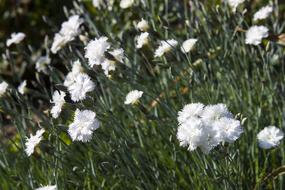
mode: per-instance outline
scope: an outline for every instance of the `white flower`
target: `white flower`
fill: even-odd
[[[181,50],[183,53],[187,53],[191,51],[196,43],[197,41],[197,39],[189,39],[185,41],[184,41],[182,45]]]
[[[232,9],[233,12],[235,12],[238,6],[246,0],[227,0],[229,5]]]
[[[264,149],[269,149],[275,147],[279,145],[281,140],[283,139],[284,135],[284,133],[278,128],[274,126],[270,126],[266,127],[261,131],[258,133],[257,138],[259,143],[259,147],[263,148]]]
[[[127,94],[124,104],[134,104],[141,98],[143,93],[142,91],[134,90],[132,91],[131,91]]]
[[[93,83],[88,75],[83,73],[79,73],[75,78],[74,81],[75,82],[68,87],[68,91],[69,91],[71,95],[71,99],[75,102],[77,102],[86,98],[86,93],[93,91],[95,87],[95,84]]]
[[[8,87],[8,83],[7,83],[4,81],[0,83],[0,97],[4,95],[5,94]]]
[[[219,144],[220,144],[221,140],[219,134],[210,126],[208,126],[208,123],[198,118],[192,117],[183,123],[178,127],[177,136],[181,146],[185,147],[188,146],[188,150],[191,151],[195,150],[199,146],[204,153],[209,153],[213,148]]]
[[[142,31],[146,32],[149,28],[149,25],[147,21],[143,19],[139,22],[138,23],[136,27],[141,31]]]
[[[26,36],[24,33],[20,32],[18,33],[13,33],[11,34],[11,38],[7,40],[6,44],[8,47],[13,44],[19,44]]]
[[[217,104],[215,105],[209,105],[205,107],[203,113],[201,115],[202,118],[206,120],[214,120],[222,118],[222,117],[231,118],[233,117],[232,113],[230,112],[225,104]]]
[[[246,42],[245,42],[246,44],[259,45],[261,43],[262,39],[268,37],[268,33],[269,29],[264,26],[253,26],[251,27],[250,27],[246,33]]]
[[[188,146],[188,150],[191,151],[195,150],[199,145],[202,145],[204,139],[206,139],[207,135],[206,131],[204,124],[200,119],[192,118],[185,123],[179,126],[177,133],[177,137],[180,143],[180,147],[181,146],[185,147]]]
[[[136,48],[140,49],[141,48],[145,45],[148,44],[149,40],[149,33],[147,32],[143,32],[145,33],[141,33],[138,37],[136,41],[137,41],[136,46]]]
[[[61,34],[58,33],[56,34],[55,35],[51,49],[51,51],[54,55],[55,54],[69,42],[70,38],[66,37]]]
[[[23,95],[24,94],[26,90],[26,87],[27,83],[25,79],[18,87],[18,92]]]
[[[99,38],[95,38],[95,40],[90,41],[85,48],[85,58],[87,58],[89,62],[90,67],[93,67],[94,65],[98,65],[102,64],[105,60],[105,58],[104,54],[110,47],[110,43],[106,41],[109,39],[106,37],[101,37]]]
[[[176,40],[172,39],[164,41],[162,41],[160,42],[160,46],[158,48],[155,52],[155,57],[160,57],[164,55],[166,53],[170,51],[173,47],[177,46],[178,42]]]
[[[134,0],[121,0],[120,3],[120,7],[124,9],[128,8],[132,6],[134,2]]]
[[[54,105],[51,110],[52,117],[54,118],[58,118],[58,117],[61,112],[63,104],[64,106],[65,100],[66,99],[64,99],[66,95],[65,92],[61,91],[55,91],[52,97],[51,103],[55,104]]]
[[[29,155],[33,154],[34,150],[35,147],[39,144],[42,139],[42,136],[45,131],[44,129],[41,129],[37,131],[36,134],[37,135],[33,135],[31,134],[30,138],[26,138],[25,147],[26,145],[25,151],[28,156],[31,156]]]
[[[61,29],[59,33],[69,38],[70,41],[74,39],[78,34],[79,36],[80,30],[79,28],[82,23],[83,23],[83,19],[81,19],[78,15],[74,15],[70,17],[69,17],[68,21],[62,23]]]
[[[51,60],[47,54],[46,56],[42,56],[37,60],[36,64],[36,68],[37,72],[41,72],[46,73],[47,71],[47,66],[50,64]]]
[[[78,108],[75,113],[74,122],[69,125],[69,127],[68,132],[71,137],[73,141],[78,141],[87,142],[91,140],[93,132],[98,128],[99,128],[99,122],[96,118],[96,113],[92,111],[88,110],[86,110],[80,111]]]
[[[53,186],[45,186],[34,189],[36,190],[57,190],[57,186],[55,185],[51,185]]]
[[[210,151],[221,143],[224,142],[232,143],[238,139],[243,132],[243,128],[241,126],[240,121],[233,119],[232,115],[224,104],[220,104],[204,106],[203,104],[199,103],[194,103],[184,106],[183,110],[178,112],[178,122],[179,124],[177,133],[177,137],[182,147],[188,146],[188,150],[192,151],[199,147],[204,153],[209,153]]]
[[[232,143],[238,139],[243,132],[243,127],[242,129],[240,121],[234,119],[223,117],[213,123],[214,124],[213,126],[214,130],[216,130],[218,134],[220,139],[225,142]]]
[[[66,77],[64,82],[64,86],[68,87],[72,85],[74,83],[75,79],[78,74],[83,72],[83,68],[79,60],[78,60],[74,62],[72,67],[72,71],[68,73]]]
[[[215,130],[215,128],[207,121],[202,120],[204,123],[205,128],[206,138],[202,139],[201,144],[200,146],[199,146],[202,151],[207,154],[214,148],[220,144],[223,140],[221,137],[222,137],[219,132],[220,131]]]
[[[83,23],[83,20],[77,15],[72,15],[68,20],[68,21],[62,23],[61,28],[61,30],[55,35],[53,43],[51,49],[52,53],[56,54],[65,44],[73,40],[80,32],[79,26]]]
[[[273,9],[273,7],[269,5],[268,5],[264,7],[263,7],[258,11],[254,14],[254,18],[253,19],[254,21],[261,20],[266,18],[272,13]]]
[[[189,118],[194,117],[201,117],[202,114],[204,110],[204,105],[200,103],[191,103],[193,104],[188,104],[184,106],[184,108],[180,111],[178,113],[178,120],[179,124],[181,124],[189,119]]]

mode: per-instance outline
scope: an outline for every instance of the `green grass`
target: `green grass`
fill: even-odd
[[[57,184],[59,189],[216,189],[253,189],[258,183],[260,189],[285,189],[285,183],[283,175],[263,182],[263,177],[269,174],[275,169],[284,165],[284,143],[275,149],[263,150],[258,147],[256,136],[261,129],[269,125],[276,125],[284,130],[284,47],[266,40],[259,46],[245,45],[245,33],[235,31],[237,26],[246,29],[253,24],[251,20],[254,10],[242,16],[240,8],[234,15],[224,3],[206,5],[198,1],[193,1],[190,9],[187,1],[158,0],[154,1],[149,0],[146,7],[138,6],[123,11],[116,3],[112,11],[95,9],[87,2],[67,12],[80,14],[85,20],[84,27],[90,39],[100,36],[107,36],[114,47],[122,47],[128,59],[125,63],[118,66],[111,79],[106,78],[101,70],[90,70],[84,55],[84,44],[77,39],[72,42],[57,55],[51,55],[52,61],[48,75],[35,73],[33,56],[38,52],[45,54],[46,48],[42,41],[39,49],[28,49],[28,44],[24,43],[8,51],[9,56],[7,70],[12,74],[0,76],[10,83],[10,88],[28,78],[29,94],[21,96],[12,89],[9,94],[0,99],[1,112],[0,167],[0,188],[4,190],[13,189],[31,189],[50,184]],[[196,102],[208,104],[222,103],[227,104],[231,112],[241,115],[240,119],[247,118],[243,125],[245,130],[241,137],[233,144],[220,146],[207,155],[199,151],[189,152],[186,148],[180,147],[176,135],[178,125],[177,120],[177,113],[186,104]],[[71,63],[77,59],[81,61],[89,75],[96,83],[96,89],[85,101],[75,104],[67,103],[59,119],[54,120],[46,111],[51,108],[49,101],[57,84],[62,84],[66,73],[71,67]],[[95,132],[90,143],[71,142],[67,132],[68,126],[73,120],[75,108],[83,108],[95,111],[101,125]],[[199,38],[194,51],[186,55],[178,48],[172,51],[164,58],[154,59],[153,54],[160,40],[174,38],[181,43],[189,37]],[[145,17],[151,24],[151,42],[149,47],[139,50],[135,49],[135,36],[139,34],[132,23]],[[24,151],[25,136],[37,130],[39,125],[47,130],[37,152],[28,158]],[[284,33],[284,21],[277,19],[277,8],[274,14],[261,23],[269,28],[272,34]],[[126,94],[133,89],[145,91],[139,105],[127,106],[123,104]],[[50,35],[47,47],[51,46],[53,35]],[[151,106],[152,102],[160,96],[158,104]],[[17,63],[17,57],[22,57],[23,64]],[[184,21],[189,20],[189,27]]]

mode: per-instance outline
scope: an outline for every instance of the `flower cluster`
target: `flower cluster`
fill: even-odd
[[[199,147],[204,153],[208,153],[214,148],[223,142],[232,143],[238,139],[243,132],[243,128],[241,126],[240,121],[234,119],[232,114],[224,104],[210,105],[206,106],[200,103],[193,103],[185,106],[182,111],[178,112],[178,119],[179,125],[177,133],[177,137],[179,141],[181,146],[188,147],[188,151],[193,151]]]
[[[213,44],[204,44],[205,27],[201,30],[194,30],[181,37],[186,31],[171,34],[168,27],[165,35],[161,32],[164,18],[151,19],[152,14],[138,14],[134,16],[126,16],[123,21],[144,15],[144,19],[131,22],[132,30],[126,32],[116,28],[117,35],[107,34],[115,39],[124,39],[126,35],[132,36],[135,29],[138,35],[131,39],[131,43],[122,44],[112,44],[108,38],[104,36],[88,37],[95,33],[112,32],[111,28],[107,30],[92,32],[92,27],[88,28],[89,17],[85,15],[87,20],[86,27],[79,28],[83,23],[83,19],[78,15],[70,16],[67,21],[62,23],[61,28],[54,36],[51,47],[47,47],[43,55],[41,51],[31,59],[37,72],[36,78],[41,82],[40,73],[50,74],[46,71],[55,71],[52,76],[45,76],[44,81],[48,81],[48,85],[62,80],[63,86],[59,86],[59,90],[48,93],[51,105],[49,110],[50,116],[44,110],[43,118],[51,123],[55,128],[59,125],[65,125],[69,127],[65,132],[69,135],[71,140],[86,143],[91,141],[95,131],[101,126],[97,113],[102,117],[113,116],[108,112],[114,114],[123,109],[117,109],[118,102],[112,105],[113,101],[120,101],[120,106],[133,107],[132,109],[141,109],[141,113],[135,116],[138,122],[145,124],[143,120],[150,116],[163,120],[171,114],[161,109],[171,105],[178,99],[172,98],[169,105],[158,106],[152,110],[153,102],[157,103],[165,97],[171,99],[176,92],[180,93],[180,85],[187,84],[188,78],[181,76],[189,72],[180,68],[172,69],[173,63],[186,60],[187,66],[184,61],[183,69],[191,65],[190,74],[206,69],[206,73],[199,73],[191,83],[208,81],[207,73],[213,73],[217,67],[210,67],[206,64],[217,57],[221,58],[226,56],[224,52],[220,55],[218,50],[228,47],[228,43],[224,45],[219,43],[217,47],[212,46],[218,41],[213,39]],[[181,147],[185,147],[190,151],[200,150],[205,154],[209,153],[218,146],[236,142],[244,131],[242,124],[229,110],[225,104],[205,105],[201,103],[190,103],[177,113],[178,126],[176,136]],[[251,48],[253,52],[256,47],[249,47],[245,44],[257,46],[266,38],[271,39],[271,34],[266,26],[258,25],[259,20],[267,18],[273,11],[273,6],[269,5],[262,8],[250,19],[254,24],[245,31],[245,39],[238,36],[230,40],[242,39],[244,47]],[[24,80],[16,82],[18,86],[14,87],[3,80],[0,84],[0,101],[11,95],[10,99],[21,98],[25,95],[31,95],[35,87],[35,81]],[[267,126],[256,135],[260,149],[276,148],[284,137],[282,130],[274,126]],[[120,6],[119,10],[123,9],[136,10],[130,7],[146,1],[130,0],[111,1],[101,0],[91,0],[96,10],[114,5]],[[29,157],[34,153],[36,148],[44,137],[45,129],[39,129],[36,134],[26,138],[25,145],[25,152]],[[14,44],[18,44],[27,37],[24,33],[13,33],[6,43],[8,47]],[[65,70],[56,68],[54,58],[67,57],[68,66],[64,65],[69,70],[65,77],[62,73]],[[68,43],[74,40],[78,36],[82,43],[78,45],[78,49],[70,48],[71,54],[65,52],[57,53]],[[227,16],[235,13],[245,0],[225,0],[227,6],[229,5],[233,12],[225,14]],[[236,26],[236,21],[234,25],[230,24],[222,27],[215,27],[215,31],[208,32],[207,39],[212,35],[218,33],[220,29]],[[174,28],[184,28],[183,24],[197,23],[195,18],[178,24]],[[114,71],[119,70],[120,63],[124,64],[125,71],[111,78]],[[136,49],[132,53],[140,52],[134,56],[125,56],[124,49],[119,47],[126,47],[126,53],[132,48]],[[57,190],[57,185],[36,188],[40,190]],[[202,67],[193,69],[202,58],[207,60]],[[124,89],[130,89],[128,82],[132,79],[133,90],[124,93]],[[176,53],[170,61],[166,55],[170,52]],[[97,90],[96,85],[102,87],[96,94],[98,101],[92,93]],[[49,102],[42,103],[45,98],[41,98],[40,106],[44,108]],[[163,86],[172,80],[176,86]],[[151,100],[150,104],[143,103],[143,98]],[[67,56],[81,60],[69,61]],[[97,105],[101,110],[95,113],[94,109]],[[98,68],[102,74],[94,76]],[[122,94],[127,96],[117,98],[117,94]],[[194,48],[201,48],[197,52],[193,52]],[[145,83],[150,82],[158,82],[154,85]],[[96,29],[100,30],[102,26],[100,23]],[[199,43],[196,47],[198,39],[193,36],[199,36]],[[71,14],[78,13],[85,14],[79,11],[75,11]],[[135,86],[145,91],[135,90]],[[80,35],[81,31],[86,28],[84,34]],[[60,118],[64,115],[73,118]],[[117,22],[117,17],[111,22],[106,23]],[[50,49],[54,56],[50,58]],[[158,45],[154,51],[153,44]],[[263,53],[252,55],[263,56]],[[30,100],[28,96],[23,101]],[[45,90],[54,88],[49,86]],[[138,112],[131,112],[132,116]],[[126,118],[122,116],[114,119]],[[110,80],[106,80],[105,74]],[[9,93],[6,92],[9,85]],[[148,117],[140,117],[144,114]],[[29,83],[29,90],[26,88]],[[262,47],[257,49],[262,51]],[[144,60],[146,64],[142,66]],[[131,44],[135,46],[128,47]],[[206,55],[204,49],[207,49]],[[146,80],[143,80],[146,74]],[[207,25],[206,21],[203,26]]]
[[[115,49],[112,51],[107,51],[111,48],[111,44],[108,41],[108,37],[99,37],[101,38],[96,38],[88,43],[86,47],[85,48],[85,58],[89,59],[88,60],[88,63],[91,68],[95,65],[101,65],[105,75],[109,77],[110,77],[109,71],[115,71],[116,67],[116,62],[123,62],[124,56],[124,50],[120,48],[121,49]],[[105,55],[105,53],[109,53],[112,57],[113,55],[114,60],[108,59]]]
[[[245,43],[257,46],[258,45],[261,43],[263,38],[267,38],[269,35],[269,30],[268,28],[264,26],[260,26],[254,25],[249,28],[246,33],[246,38]],[[255,21],[264,19],[268,17],[273,10],[273,7],[268,5],[260,9],[259,11],[254,14],[253,20]]]

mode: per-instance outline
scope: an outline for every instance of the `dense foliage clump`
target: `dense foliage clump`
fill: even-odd
[[[0,2],[1,18],[0,34],[1,40],[0,44],[2,56],[0,64],[0,189],[146,189],[285,189],[283,146],[285,77],[284,58],[284,6],[276,1],[269,2],[238,0],[211,1],[187,0],[131,0],[53,1],[44,7],[41,1]],[[13,19],[26,21],[9,27],[6,20],[12,23]],[[8,7],[2,14],[2,7]],[[18,14],[25,15],[22,19]]]

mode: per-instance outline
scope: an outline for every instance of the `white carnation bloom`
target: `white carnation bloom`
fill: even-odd
[[[57,186],[55,185],[51,185],[53,186],[45,186],[34,189],[36,190],[57,190]]]
[[[8,87],[8,83],[7,83],[4,81],[0,83],[0,97],[4,95],[6,92]]]
[[[143,19],[139,22],[138,23],[136,27],[141,31],[142,31],[146,32],[149,28],[149,25],[147,21]]]
[[[195,43],[196,45],[197,39],[189,39],[185,41],[184,41],[182,45],[181,50],[183,53],[187,53],[191,51],[194,47]]]
[[[204,112],[202,113],[201,117],[206,120],[214,120],[219,119],[223,117],[229,118],[233,118],[233,116],[231,112],[230,112],[225,104],[218,104],[214,105],[209,105],[204,108]]]
[[[264,7],[263,7],[258,11],[254,14],[254,18],[253,19],[254,21],[261,20],[266,18],[272,13],[273,9],[273,7],[269,5],[268,5]]]
[[[82,23],[83,23],[83,19],[81,19],[78,15],[74,15],[70,17],[69,17],[68,21],[62,23],[61,28],[61,30],[55,35],[53,43],[51,49],[52,53],[56,54],[65,44],[73,40],[78,34],[79,36],[80,30],[79,28]]]
[[[245,43],[247,44],[258,45],[261,43],[262,39],[268,37],[268,33],[269,29],[264,26],[253,26],[251,27],[250,27],[246,33],[246,39]]]
[[[90,41],[85,48],[85,58],[87,58],[89,62],[90,67],[93,67],[94,65],[98,65],[102,64],[105,60],[105,58],[104,54],[110,47],[110,43],[106,41],[109,39],[106,37],[101,37],[99,38],[95,38],[95,40]]]
[[[78,60],[74,62],[72,67],[72,71],[68,73],[66,77],[64,82],[64,86],[68,87],[72,85],[74,83],[75,79],[78,74],[83,72],[83,68],[79,60]]]
[[[199,147],[204,153],[208,153],[215,147],[220,144],[221,140],[219,133],[210,126],[208,126],[208,123],[203,120],[199,118],[192,117],[188,119],[178,127],[177,135],[177,139],[179,140],[181,146],[185,147],[188,146],[188,151],[192,151]]]
[[[142,91],[134,90],[132,91],[131,91],[127,94],[124,104],[134,104],[142,97],[143,93]]]
[[[66,95],[66,93],[62,91],[55,91],[52,97],[51,103],[55,104],[54,105],[51,110],[52,117],[54,118],[58,118],[58,117],[62,110],[62,106],[64,105],[65,101],[65,99],[64,99]]]
[[[269,149],[275,147],[279,145],[281,140],[283,139],[284,135],[284,133],[278,128],[274,126],[269,126],[267,127],[266,127],[261,131],[258,133],[257,137],[259,144],[260,147],[264,149]]]
[[[70,38],[66,37],[59,33],[55,34],[55,35],[51,49],[51,51],[54,55],[55,54],[61,49],[69,42]]]
[[[134,0],[121,0],[120,3],[120,7],[124,9],[128,8],[132,6],[134,2]]]
[[[88,110],[86,110],[80,111],[78,108],[75,113],[74,122],[69,125],[69,127],[68,132],[71,137],[73,141],[78,141],[87,142],[91,140],[93,132],[98,128],[99,128],[99,122],[96,118],[96,113],[92,111]]]
[[[23,95],[25,93],[26,89],[27,81],[25,80],[17,87],[19,88],[17,88],[19,93]]]
[[[136,44],[136,48],[140,49],[141,48],[145,45],[148,44],[149,40],[149,33],[147,32],[143,32],[145,33],[141,33],[138,37],[136,41],[137,42]]]
[[[238,6],[244,2],[246,0],[227,0],[230,7],[232,8],[233,12],[235,12]]]
[[[75,78],[74,81],[75,82],[68,87],[68,91],[69,91],[71,95],[71,99],[75,102],[77,102],[86,98],[86,93],[93,91],[95,87],[95,84],[93,83],[88,75],[83,73],[79,73]]]
[[[74,39],[78,34],[79,36],[80,30],[79,28],[82,23],[83,23],[83,19],[81,19],[78,15],[74,15],[70,17],[69,17],[68,21],[62,23],[60,32],[59,33],[69,38],[70,41]]]
[[[20,32],[18,33],[13,33],[11,34],[11,38],[6,41],[6,44],[8,47],[13,44],[19,44],[26,36],[24,33]]]
[[[188,104],[184,106],[184,108],[180,111],[178,113],[178,120],[179,124],[181,124],[189,119],[189,118],[194,117],[201,117],[202,114],[204,110],[204,105],[200,103],[191,103],[193,104]]]
[[[30,138],[27,138],[25,144],[26,148],[25,149],[26,154],[29,156],[32,154],[33,154],[34,150],[35,147],[39,144],[42,139],[42,136],[45,131],[44,129],[41,129],[37,131],[36,134],[37,135],[33,135],[31,134]]]
[[[220,104],[204,106],[203,104],[199,103],[193,103],[185,106],[182,111],[178,112],[178,120],[179,124],[177,133],[177,137],[179,141],[181,146],[188,146],[188,150],[192,151],[199,147],[204,153],[209,153],[210,151],[221,143],[224,142],[232,143],[238,139],[243,132],[243,128],[241,126],[240,121],[233,119],[232,115],[224,104]]]
[[[223,140],[221,137],[220,133],[216,130],[215,129],[208,121],[204,121],[203,119],[205,127],[206,138],[202,139],[200,147],[203,152],[207,154],[214,148],[220,144]]]
[[[177,46],[178,42],[176,40],[172,39],[170,40],[162,41],[160,42],[160,46],[158,48],[155,52],[155,57],[160,57],[164,55],[166,53],[170,51],[173,47]]]
[[[216,130],[222,141],[230,143],[232,143],[238,139],[243,132],[243,129],[239,120],[223,117],[213,123],[214,124],[213,126],[214,130]]]
[[[188,146],[188,150],[191,151],[195,150],[198,146],[202,145],[203,143],[202,141],[207,138],[206,131],[204,124],[201,119],[191,118],[184,123],[179,126],[178,129],[177,134],[177,138],[179,141],[181,146],[185,147]]]

